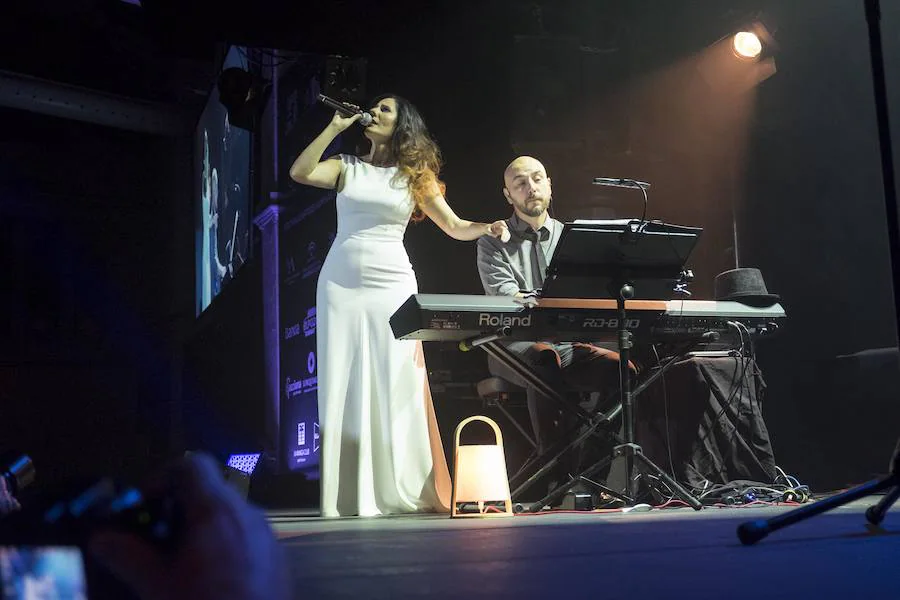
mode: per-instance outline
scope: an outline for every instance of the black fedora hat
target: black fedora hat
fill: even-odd
[[[756,268],[738,268],[723,272],[716,276],[714,283],[715,300],[728,301],[735,301],[755,307],[768,307],[780,301],[779,295],[769,293],[760,270]]]

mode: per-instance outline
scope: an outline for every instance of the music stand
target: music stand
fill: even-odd
[[[677,285],[684,282],[684,266],[703,229],[635,220],[626,222],[580,221],[566,223],[550,265],[542,292],[543,297],[598,298],[615,298],[618,311],[617,336],[619,356],[620,393],[623,419],[623,443],[613,447],[613,457],[624,456],[627,482],[626,495],[636,500],[637,483],[633,475],[635,466],[642,471],[649,486],[654,487],[654,481],[645,475],[652,474],[660,480],[678,497],[696,510],[702,509],[702,503],[644,455],[634,436],[633,396],[631,386],[631,375],[628,368],[632,345],[632,334],[628,329],[626,301],[637,299],[667,300],[673,297]]]
[[[656,221],[651,222],[635,220],[593,221],[579,220],[565,224],[552,259],[548,267],[541,295],[545,297],[566,298],[618,298],[622,281],[629,281],[635,289],[634,299],[667,300],[673,297],[675,288],[683,278],[684,266],[703,229],[669,224]]]

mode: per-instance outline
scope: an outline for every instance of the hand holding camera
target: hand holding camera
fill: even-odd
[[[33,499],[19,512],[3,520],[0,529],[0,560],[0,583],[26,588],[40,580],[59,589],[84,589],[86,575],[89,597],[121,597],[129,591],[144,600],[239,600],[288,599],[287,573],[281,549],[261,511],[249,505],[223,478],[220,466],[209,456],[193,454],[174,463],[140,489],[122,486],[110,479],[103,479],[74,496],[48,503]],[[0,474],[0,489],[10,491],[34,473],[20,468],[18,477],[11,477],[9,471]],[[37,576],[34,564],[70,565],[61,571]],[[116,581],[108,581],[110,573]]]
[[[89,536],[88,548],[93,556],[123,582],[127,584],[144,600],[166,599],[173,600],[255,600],[288,598],[288,584],[282,552],[261,511],[249,505],[224,480],[219,466],[209,457],[194,454],[179,461],[164,473],[157,485],[164,495],[170,496],[179,508],[179,523],[169,545],[160,545],[139,534],[115,528],[101,529]]]

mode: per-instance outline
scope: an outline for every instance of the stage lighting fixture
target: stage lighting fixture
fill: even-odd
[[[762,44],[759,38],[755,33],[748,31],[742,31],[735,34],[732,41],[732,48],[736,55],[740,58],[753,60],[758,58],[762,51]]]
[[[242,472],[248,475],[252,475],[259,461],[261,454],[259,453],[254,453],[252,454],[235,454],[230,456],[227,461],[227,466]]]
[[[777,44],[770,30],[761,20],[757,19],[736,30],[731,39],[731,48],[734,55],[741,60],[756,62],[772,57],[777,51]]]
[[[251,484],[251,480],[262,456],[260,453],[249,453],[247,454],[236,454],[230,455],[226,463],[223,473],[225,480],[246,500],[249,496],[249,492]]]
[[[265,460],[263,453],[248,453],[246,454],[234,454],[230,455],[225,464],[221,465],[223,477],[228,484],[240,494],[242,498],[248,499],[251,480],[258,467],[261,460]],[[189,456],[195,453],[189,450],[185,452],[185,456]]]

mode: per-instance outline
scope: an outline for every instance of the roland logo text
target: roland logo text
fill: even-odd
[[[532,314],[514,316],[486,313],[480,313],[478,321],[479,326],[492,327],[530,327],[532,320]]]

